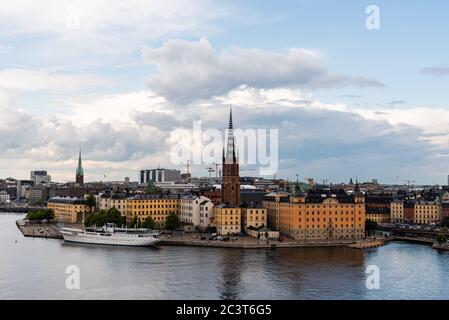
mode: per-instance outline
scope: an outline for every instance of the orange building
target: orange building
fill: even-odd
[[[331,193],[328,191],[313,191],[306,194],[300,194],[296,196],[289,196],[285,194],[270,194],[265,196],[263,204],[267,209],[268,215],[268,226],[277,230],[287,236],[300,241],[317,240],[352,240],[364,238],[365,234],[365,222],[366,218],[364,198],[363,193],[357,191],[349,195],[343,191],[332,191]]]

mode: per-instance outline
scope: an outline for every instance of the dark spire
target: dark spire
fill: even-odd
[[[294,189],[294,194],[295,196],[299,196],[302,192],[301,185],[300,187],[299,180],[299,174],[296,174],[296,181]]]
[[[229,123],[229,129],[233,129],[232,114],[232,106],[230,106],[230,110]]]
[[[228,134],[228,138],[226,150],[226,160],[230,162],[232,161],[234,162],[236,161],[235,146],[235,142],[233,132],[232,113],[232,107],[230,107],[229,127]]]

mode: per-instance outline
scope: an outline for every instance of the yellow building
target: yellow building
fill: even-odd
[[[391,203],[391,222],[394,223],[403,223],[404,219],[404,201],[400,200],[396,200],[392,202]]]
[[[263,203],[263,207],[266,208],[267,212],[267,223],[268,227],[274,230],[279,230],[280,225],[279,223],[279,219],[280,203],[283,202],[288,202],[290,197],[288,193],[279,192],[277,193],[271,193],[268,195],[271,200],[269,201],[264,201]]]
[[[419,224],[436,224],[440,222],[441,214],[441,208],[440,204],[433,202],[419,201],[415,203],[414,210],[414,223]]]
[[[147,217],[151,217],[154,221],[157,228],[164,228],[167,216],[172,212],[173,212],[179,215],[180,205],[180,199],[176,196],[145,195],[141,194],[127,199],[126,204],[126,221],[129,225],[136,217],[140,223],[144,222]]]
[[[87,218],[86,213],[90,213],[90,208],[86,204],[85,200],[83,199],[73,197],[54,197],[49,200],[47,204],[47,208],[53,210],[55,220],[63,221],[71,223],[84,223],[83,219]]]
[[[241,213],[242,209],[237,207],[229,207],[223,204],[214,207],[214,222],[217,229],[217,233],[221,235],[226,235],[239,234],[241,231]]]
[[[260,207],[256,207],[252,208],[242,208],[241,211],[242,225],[242,229],[245,231],[250,227],[256,228],[265,227],[267,226],[267,209]]]
[[[357,192],[353,195],[349,195],[342,191],[329,193],[329,191],[314,191],[307,194],[301,194],[297,196],[288,196],[285,194],[270,194],[264,197],[263,206],[272,211],[268,216],[268,226],[273,228],[278,224],[278,230],[283,234],[294,239],[303,241],[314,240],[360,239],[364,237],[365,233],[365,221],[366,219],[364,198],[363,194]]]
[[[390,223],[391,220],[390,215],[390,209],[388,208],[366,208],[366,219],[369,220],[373,221],[377,223]]]

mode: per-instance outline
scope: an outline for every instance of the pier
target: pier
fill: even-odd
[[[25,237],[42,238],[59,239],[63,239],[63,238],[59,231],[57,227],[50,223],[32,223],[28,222],[25,224],[22,219],[15,222],[17,226],[24,236]]]
[[[348,245],[349,248],[358,249],[369,249],[378,247],[386,245],[392,239],[388,238],[384,239],[374,240],[369,240],[359,241],[353,244]]]

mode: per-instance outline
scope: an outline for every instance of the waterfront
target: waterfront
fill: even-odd
[[[61,240],[28,238],[23,237],[14,222],[23,215],[11,214],[0,214],[0,244],[2,260],[0,267],[0,299],[219,299],[223,298],[246,299],[447,299],[449,295],[449,252],[433,250],[431,246],[401,242],[394,242],[385,246],[363,251],[343,247],[329,248],[294,248],[249,250],[193,247],[125,248],[85,245],[63,244]],[[81,290],[68,290],[65,286],[65,268],[69,265],[79,265],[81,274]],[[377,265],[380,269],[380,290],[369,290],[365,289],[366,265]]]

